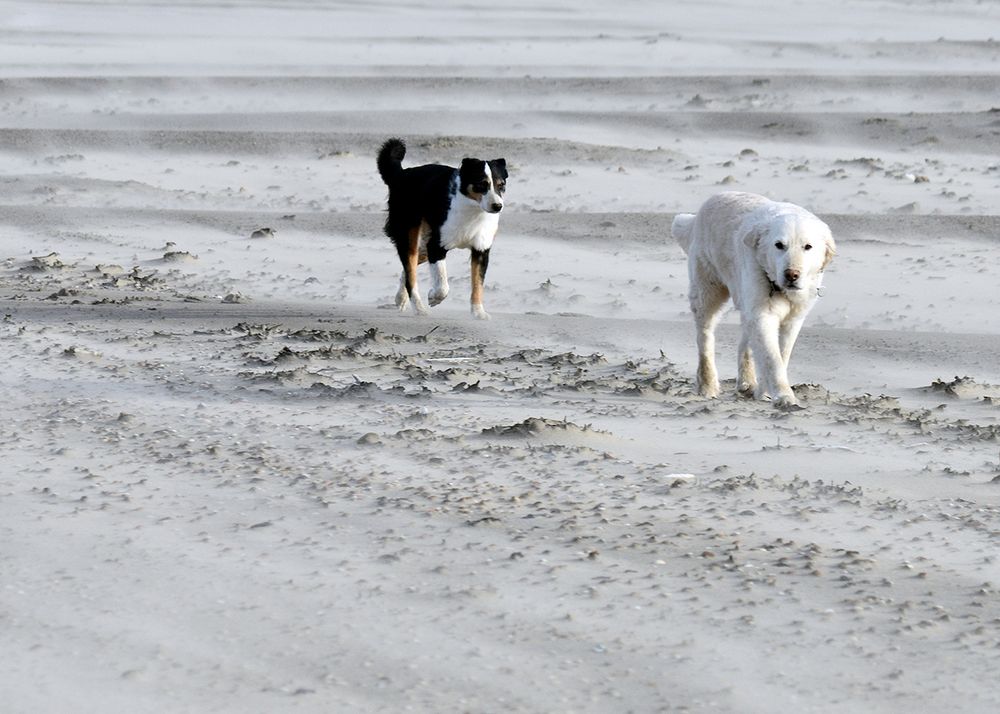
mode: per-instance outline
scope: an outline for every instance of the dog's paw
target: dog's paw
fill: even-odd
[[[417,315],[425,316],[429,314],[429,310],[426,304],[423,303],[423,301],[416,297],[413,301],[414,309]]]
[[[718,398],[721,390],[719,384],[717,383],[703,384],[698,386],[698,394],[702,397],[712,399]]]
[[[401,312],[405,311],[410,301],[407,293],[404,287],[396,294],[395,299],[395,304],[399,310]]]
[[[737,386],[737,396],[746,399],[753,399],[756,397],[757,389],[757,385],[754,383],[745,383]]]
[[[800,405],[794,396],[789,396],[781,396],[772,400],[772,403],[775,408],[787,412],[800,411],[806,408]]]
[[[490,320],[491,316],[487,313],[481,304],[472,305],[471,310],[472,315],[475,319],[482,320]]]
[[[435,306],[439,304],[448,296],[449,292],[447,288],[440,290],[431,289],[428,294],[428,301],[431,306]]]

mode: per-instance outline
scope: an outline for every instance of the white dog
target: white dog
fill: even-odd
[[[793,204],[775,202],[753,193],[725,192],[708,199],[696,214],[678,214],[670,231],[688,255],[690,286],[689,300],[696,324],[699,358],[696,383],[700,394],[714,399],[720,393],[714,355],[715,345],[714,330],[729,296],[741,314],[742,334],[739,346],[737,390],[742,394],[762,398],[769,396],[776,407],[785,408],[798,406],[787,376],[789,358],[803,322],[818,296],[824,270],[835,254],[835,244],[828,226],[807,210]]]

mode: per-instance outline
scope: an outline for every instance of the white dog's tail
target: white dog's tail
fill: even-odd
[[[693,225],[696,215],[689,213],[682,213],[677,215],[673,220],[671,228],[671,233],[683,249],[685,253],[687,253],[691,242]]]

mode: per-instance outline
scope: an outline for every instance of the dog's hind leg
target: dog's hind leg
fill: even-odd
[[[407,308],[410,301],[408,289],[407,272],[409,249],[409,232],[405,228],[400,237],[398,232],[391,233],[391,236],[403,268],[400,275],[399,286],[395,298],[395,304],[400,312],[404,312]]]
[[[427,308],[420,296],[417,279],[417,268],[420,261],[419,249],[420,245],[420,226],[409,229],[406,242],[397,241],[396,245],[403,267],[400,290],[397,292],[396,303],[401,311],[405,310],[408,302],[412,300],[416,312],[422,315],[427,313]]]
[[[409,297],[406,284],[406,272],[404,268],[400,275],[399,287],[395,297],[395,303],[400,312],[405,311],[409,304]]]
[[[720,390],[715,361],[715,329],[722,313],[722,308],[729,297],[728,289],[718,284],[702,284],[697,290],[693,289],[690,295],[690,301],[696,327],[698,351],[698,367],[696,377],[696,385],[699,394],[712,399],[718,397]]]
[[[757,389],[756,373],[753,360],[753,353],[750,347],[749,342],[750,342],[748,332],[742,330],[738,351],[738,369],[737,390],[740,395],[753,398]]]

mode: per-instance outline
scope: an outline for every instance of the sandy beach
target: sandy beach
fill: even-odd
[[[1000,560],[1000,7],[978,2],[752,2],[435,4],[422,2],[108,3],[0,1],[0,476],[0,709],[11,714],[228,712],[984,712],[1000,711]],[[669,236],[672,217],[722,190],[748,190],[806,206],[830,225],[839,249],[791,359],[790,377],[804,410],[790,413],[735,396],[738,313],[727,314],[717,336],[723,397],[705,401],[694,392],[696,354],[685,255]],[[469,316],[467,253],[450,253],[451,297],[422,318],[393,306],[400,264],[383,230],[386,190],[375,169],[376,150],[389,135],[407,140],[407,165],[505,156],[511,175],[486,284],[487,323]]]

